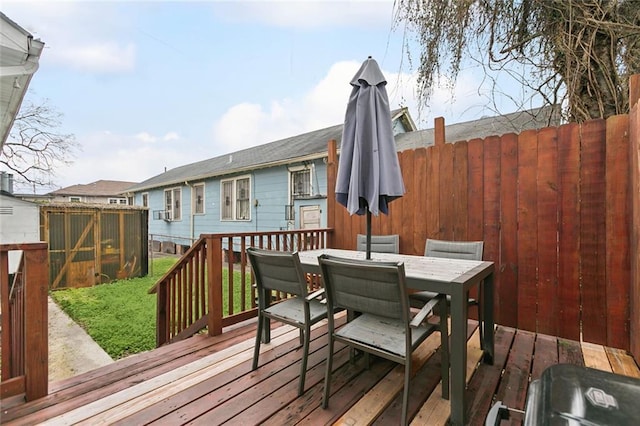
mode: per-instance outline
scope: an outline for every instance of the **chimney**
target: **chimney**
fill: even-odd
[[[4,171],[0,171],[0,190],[1,190],[10,194],[13,194],[13,174],[10,174]]]

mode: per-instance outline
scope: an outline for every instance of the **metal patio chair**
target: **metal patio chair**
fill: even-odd
[[[427,239],[425,246],[425,256],[469,260],[482,260],[483,252],[483,241],[447,241],[431,239]],[[440,295],[438,293],[426,291],[420,291],[409,295],[411,306],[419,308],[433,298]],[[483,340],[481,299],[482,295],[479,287],[478,294],[478,299],[472,298],[468,298],[468,306],[477,306],[479,325],[480,323],[480,343],[482,347]],[[450,305],[450,296],[446,296],[448,305]]]
[[[371,235],[371,252],[384,253],[399,253],[399,234],[394,234],[390,235]],[[357,237],[357,251],[366,251],[366,235],[358,234]]]
[[[258,295],[258,323],[253,361],[252,371],[258,367],[260,347],[263,338],[268,344],[270,333],[265,332],[265,319],[271,319],[300,328],[300,342],[303,348],[298,393],[298,397],[304,393],[304,387],[310,338],[310,327],[316,323],[327,317],[327,307],[317,299],[324,294],[324,289],[308,294],[306,279],[297,253],[266,250],[255,248],[248,248],[247,252],[255,277]],[[274,302],[272,295],[273,291],[286,293],[292,296],[283,300]]]
[[[361,314],[336,330],[332,314],[328,316],[328,353],[322,406],[326,409],[329,401],[334,342],[337,341],[364,352],[368,367],[368,353],[405,365],[404,389],[402,407],[402,424],[407,424],[407,415],[412,365],[412,352],[432,333],[440,329],[440,325],[422,322],[424,318],[433,307],[437,305],[446,311],[446,303],[444,297],[431,299],[412,320],[406,289],[404,264],[400,263],[344,259],[323,254],[319,260],[324,283],[328,312],[340,307]],[[441,333],[442,355],[442,380],[443,398],[448,399],[449,376],[448,367],[448,339],[445,319],[444,323],[445,331]]]

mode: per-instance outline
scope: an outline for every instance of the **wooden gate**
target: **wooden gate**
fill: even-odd
[[[71,287],[84,287],[115,280],[146,275],[148,271],[148,211],[144,208],[102,205],[61,204],[51,204],[41,206],[41,239],[49,243],[50,288],[55,289]]]

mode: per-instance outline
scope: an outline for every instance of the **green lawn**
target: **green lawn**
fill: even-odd
[[[126,356],[155,348],[156,306],[156,295],[146,293],[178,259],[167,257],[153,260],[150,270],[154,273],[145,277],[117,281],[92,287],[54,291],[50,295],[66,314],[83,327],[92,338],[115,360]],[[234,305],[239,305],[240,295],[234,297],[235,301]],[[234,276],[234,282],[240,282],[240,275]],[[226,270],[222,282],[226,284]]]

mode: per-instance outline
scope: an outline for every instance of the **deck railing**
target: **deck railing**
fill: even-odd
[[[246,248],[257,247],[285,251],[300,251],[327,247],[327,239],[331,229],[304,229],[299,230],[264,232],[203,234],[185,253],[178,261],[148,292],[157,294],[157,328],[156,342],[158,346],[189,337],[207,328],[209,335],[221,335],[223,327],[233,325],[257,315],[255,290],[252,285],[253,279],[246,255]]]
[[[0,245],[0,284],[2,325],[1,373],[0,396],[4,398],[24,393],[27,401],[33,400],[48,395],[48,309],[47,300],[49,277],[47,243],[39,243],[7,244]],[[13,274],[9,274],[9,253],[22,251],[18,269]]]

